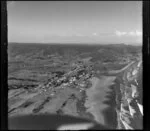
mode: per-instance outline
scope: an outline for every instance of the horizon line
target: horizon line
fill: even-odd
[[[59,43],[61,42],[8,42],[8,44],[14,44],[12,43],[21,44],[59,44],[59,45],[63,44],[61,45],[66,44],[71,44],[69,45],[74,44],[79,44],[83,45],[81,44],[92,45],[111,45],[109,44],[113,45],[120,44],[125,45],[129,45],[140,46],[141,45],[142,47],[142,42],[137,42],[133,43],[135,42],[127,43],[113,43],[109,42],[97,43],[91,43],[83,42],[85,43],[81,42],[82,43],[77,42],[63,43],[65,42]]]

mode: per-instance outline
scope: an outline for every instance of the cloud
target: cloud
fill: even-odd
[[[97,33],[93,33],[92,35],[97,36],[98,34]]]
[[[136,31],[124,32],[116,30],[115,33],[116,35],[120,37],[123,36],[142,36],[142,32],[137,30]]]
[[[136,31],[136,35],[138,36],[142,36],[142,32],[137,30]]]
[[[117,30],[115,33],[117,36],[122,36],[127,34],[127,32],[122,32]]]
[[[136,33],[132,31],[127,34],[130,36],[135,36],[136,34]]]

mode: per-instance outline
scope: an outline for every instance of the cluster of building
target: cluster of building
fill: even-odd
[[[55,72],[55,74],[52,78],[48,80],[48,82],[43,85],[45,86],[40,86],[46,91],[47,88],[56,88],[56,87],[60,88],[64,88],[69,86],[70,87],[80,88],[80,90],[86,89],[84,88],[87,87],[88,81],[87,81],[91,76],[92,78],[94,74],[93,67],[92,65],[85,65],[81,64],[77,66],[67,73],[65,73]]]

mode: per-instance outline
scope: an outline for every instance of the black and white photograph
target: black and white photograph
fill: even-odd
[[[13,130],[105,130],[109,129],[114,130],[118,129],[123,130],[128,130],[143,129],[143,86],[142,75],[143,71],[142,48],[143,44],[142,9],[142,1],[7,1],[7,10],[8,46],[7,50],[8,58],[8,74],[7,78],[8,86],[8,129]]]

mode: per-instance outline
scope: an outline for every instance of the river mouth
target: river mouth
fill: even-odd
[[[87,100],[86,98],[85,107],[87,108],[87,112],[89,112],[94,116],[96,121],[101,124],[105,125],[111,128],[112,129],[116,129],[117,125],[117,116],[115,108],[116,107],[116,103],[115,98],[116,100],[115,92],[114,87],[115,89],[115,82],[116,77],[112,76],[101,76],[100,78],[96,77],[94,77],[91,79],[92,85],[92,87],[86,90]]]

